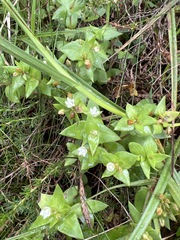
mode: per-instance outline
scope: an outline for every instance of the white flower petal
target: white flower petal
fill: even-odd
[[[93,108],[90,108],[90,112],[93,117],[97,117],[100,113],[100,112],[95,105]]]
[[[97,52],[99,52],[100,49],[99,46],[95,46],[97,47],[94,47],[94,51]]]
[[[106,167],[108,171],[113,172],[115,170],[115,166],[114,163],[110,162],[106,165]]]
[[[40,214],[43,218],[44,219],[48,218],[51,214],[51,208],[47,207],[46,207],[42,209],[40,213]]]
[[[86,148],[82,146],[83,147],[78,148],[78,155],[81,156],[85,157],[87,153],[87,149]]]
[[[70,108],[75,106],[74,99],[72,99],[68,97],[67,96],[67,101],[66,99],[65,103],[68,109],[69,108]]]
[[[96,130],[94,130],[90,132],[93,136],[97,136],[98,135],[98,131]]]

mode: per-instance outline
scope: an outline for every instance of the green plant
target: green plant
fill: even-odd
[[[41,209],[38,217],[26,232],[8,239],[43,239],[45,235],[61,232],[68,238],[72,237],[82,239],[97,233],[102,235],[102,239],[118,239],[124,237],[131,239],[161,239],[160,227],[165,226],[169,229],[169,220],[177,221],[175,215],[179,214],[178,189],[179,176],[175,170],[175,182],[170,175],[170,160],[176,161],[179,152],[180,138],[176,139],[175,147],[173,140],[171,149],[166,148],[165,144],[170,136],[169,130],[179,126],[175,121],[179,117],[179,113],[176,109],[177,95],[177,50],[170,41],[172,64],[172,85],[174,90],[172,94],[172,105],[171,110],[166,109],[166,100],[164,96],[157,105],[149,100],[138,101],[137,105],[126,103],[126,111],[101,94],[90,85],[95,82],[103,84],[108,82],[106,61],[109,53],[112,57],[113,51],[110,46],[113,40],[121,35],[116,29],[106,25],[100,28],[90,26],[76,31],[63,31],[63,38],[55,44],[60,52],[60,56],[58,60],[50,50],[43,47],[34,35],[35,22],[32,17],[32,32],[9,1],[3,0],[3,3],[30,39],[29,43],[33,49],[37,50],[38,59],[14,46],[1,37],[0,42],[1,49],[18,58],[21,62],[15,61],[16,66],[2,67],[6,61],[1,61],[1,76],[8,76],[12,74],[8,80],[2,83],[7,85],[5,92],[10,101],[17,102],[24,101],[35,93],[45,94],[58,101],[54,105],[60,117],[68,119],[64,123],[64,129],[58,129],[61,135],[72,140],[66,144],[68,152],[63,168],[73,174],[73,169],[79,168],[79,187],[70,187],[64,192],[57,184],[52,195],[42,193],[39,205]],[[100,179],[108,179],[113,182],[117,180],[123,182],[125,186],[151,184],[150,190],[146,187],[142,188],[135,194],[134,206],[129,202],[130,221],[123,226],[117,227],[117,233],[113,228],[107,234],[95,213],[100,212],[108,206],[101,201],[93,200],[94,195],[86,197],[83,180],[93,167],[101,167]],[[82,1],[58,1],[59,8],[54,14],[54,19],[61,17],[66,26],[70,28],[75,28],[79,18],[84,19],[80,16],[87,7]],[[170,9],[169,3],[153,18],[131,39],[116,52],[132,42],[135,38],[139,36],[158,19]],[[106,19],[109,23],[111,2],[103,2],[101,7],[102,13],[106,4]],[[119,51],[119,59],[125,56],[129,59],[134,56],[127,50],[125,54]],[[96,222],[100,225],[102,229],[97,228],[88,232],[86,225],[92,228]],[[173,38],[177,31],[169,29],[169,36]],[[2,136],[13,143],[6,133],[1,129]],[[21,150],[21,154],[26,161],[28,154]],[[173,11],[169,22],[174,24]],[[104,114],[99,106],[110,112]],[[49,176],[48,172],[38,186]],[[42,63],[40,53],[47,62]],[[13,207],[12,214],[16,211],[17,207]],[[132,3],[137,6],[138,0]],[[21,206],[23,200],[16,206]],[[19,152],[19,145],[15,146]],[[157,178],[157,184],[153,179]],[[139,199],[143,199],[141,205]],[[6,215],[4,222],[8,219]],[[137,175],[133,174],[137,170]]]
[[[67,190],[63,193],[59,186],[57,185],[54,191],[53,195],[42,194],[41,199],[39,203],[41,210],[40,214],[32,225],[31,224],[30,230],[35,229],[39,227],[49,225],[49,229],[57,230],[69,236],[80,239],[83,239],[83,234],[78,219],[79,217],[83,223],[85,220],[82,212],[80,203],[73,203],[75,198],[77,194],[77,189],[73,187]],[[91,221],[93,222],[93,214],[99,211],[101,211],[107,207],[107,205],[99,201],[95,200],[87,200],[87,204],[89,208],[88,210],[91,217]]]
[[[100,29],[95,27],[89,26],[91,27],[86,28],[85,36],[85,40],[81,39],[78,39],[65,44],[62,47],[62,42],[58,42],[58,49],[64,53],[59,59],[64,59],[68,58],[66,62],[72,69],[76,69],[77,74],[84,79],[89,83],[97,81],[101,84],[107,83],[108,79],[103,62],[106,60],[107,56],[106,52],[109,50],[108,47],[111,43],[109,41],[121,35],[115,28],[106,26]],[[76,63],[75,67],[73,63]],[[66,33],[65,36],[66,38]]]
[[[71,29],[76,27],[78,20],[78,18],[81,18],[81,11],[83,8],[85,4],[84,5],[84,1],[80,0],[67,0],[69,1],[61,0],[56,1],[60,4],[60,6],[55,12],[53,15],[53,19],[56,19],[61,21],[65,21],[66,28],[67,27]]]

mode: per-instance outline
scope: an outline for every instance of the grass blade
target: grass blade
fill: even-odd
[[[125,48],[140,36],[146,31],[159,19],[164,15],[180,1],[178,0],[172,0],[169,4],[165,5],[159,13],[151,18],[145,26],[141,29],[130,39],[117,50],[116,53],[115,53],[110,57],[105,61],[107,61],[113,57]]]
[[[176,29],[176,25],[175,12],[174,7],[168,14],[168,23],[169,29],[168,27],[169,39],[170,52],[171,64],[171,84],[172,88],[171,93],[171,105],[172,110],[176,111],[177,99],[177,91],[178,73],[178,63],[177,48],[177,44]]]
[[[157,185],[147,206],[140,220],[135,229],[131,235],[129,240],[139,240],[145,231],[146,229],[153,217],[153,215],[157,208],[159,203],[159,197],[158,199],[159,194],[163,194],[168,184],[169,184],[169,189],[172,195],[177,204],[179,193],[179,188],[175,181],[170,177],[170,172],[171,160],[175,160],[177,156],[177,152],[180,146],[180,138],[178,138],[175,147],[172,146],[172,159],[167,160]],[[169,25],[169,39],[171,58],[171,67],[172,79],[171,77],[172,85],[172,110],[176,110],[177,96],[177,47],[176,32],[175,15],[174,10],[173,8],[169,14],[168,13]],[[172,1],[171,4],[172,4],[176,1]],[[169,181],[170,178],[170,183]]]
[[[57,71],[52,67],[45,64],[36,58],[28,54],[8,41],[2,37],[0,35],[0,49],[9,54],[37,69],[43,73],[44,73],[52,77],[58,81],[62,81],[69,85],[70,86],[74,87],[71,83],[67,83],[68,79]],[[125,111],[107,98],[91,86],[89,85],[82,79],[62,64],[63,67],[72,74],[72,76],[82,82],[82,86],[84,83],[84,88],[88,89],[90,93],[89,98],[93,100],[95,102],[100,106],[109,111],[120,116],[123,116]]]
[[[163,194],[166,188],[169,181],[170,175],[170,170],[171,160],[169,157],[166,161],[164,168],[161,174],[158,182],[150,200],[140,220],[130,237],[129,240],[140,240],[142,236],[149,224],[152,219],[155,212],[158,206],[160,200],[158,196],[160,195],[158,194]],[[179,137],[176,142],[175,147],[176,150],[179,149],[180,145],[180,137]],[[177,156],[176,153],[175,151],[175,156]]]
[[[179,208],[180,208],[180,203],[179,199],[180,195],[180,188],[177,183],[176,183],[172,177],[169,179],[168,188],[168,189],[172,197],[176,203]]]
[[[97,91],[89,85],[85,84],[85,83],[81,78],[81,82],[77,80],[78,76],[77,78],[71,76],[75,74],[71,74],[60,65],[49,53],[46,49],[33,34],[26,24],[10,1],[6,0],[1,0],[4,5],[14,18],[24,31],[35,45],[36,47],[47,60],[54,67],[53,71],[56,71],[62,78],[61,80],[63,81],[70,86],[74,87],[75,88],[80,92],[84,94],[87,97],[95,102],[100,106],[109,111],[120,116],[124,116],[125,114],[123,109],[114,104]],[[3,50],[7,52],[7,42],[5,45],[1,44],[0,46],[5,48]],[[13,52],[13,48],[11,54],[14,55]],[[1,43],[3,41],[1,37]]]

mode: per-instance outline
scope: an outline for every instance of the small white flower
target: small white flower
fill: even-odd
[[[42,209],[40,213],[40,214],[43,218],[44,219],[48,218],[51,214],[51,208],[47,207],[46,207]]]
[[[78,155],[81,156],[85,157],[87,153],[87,149],[86,148],[82,146],[83,147],[78,148]]]
[[[66,99],[65,103],[68,109],[69,108],[70,108],[75,106],[74,99],[72,99],[68,97],[67,96],[67,101]]]
[[[97,52],[99,52],[100,49],[99,46],[95,46],[97,47],[94,47],[94,51]]]
[[[115,166],[114,163],[110,162],[106,165],[106,167],[108,171],[113,172],[115,170]]]
[[[114,0],[114,3],[117,3],[118,1],[119,0]]]
[[[98,135],[98,131],[97,130],[93,130],[92,132],[91,130],[91,134],[94,136],[97,136]]]
[[[95,105],[93,108],[90,108],[90,112],[93,117],[97,117],[100,113],[100,112]]]

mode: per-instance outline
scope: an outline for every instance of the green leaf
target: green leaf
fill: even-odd
[[[97,127],[99,127],[100,137],[100,143],[104,143],[113,142],[120,140],[120,137],[109,128],[103,124],[101,124]]]
[[[136,118],[137,118],[139,111],[139,110],[138,106],[132,106],[131,104],[127,103],[126,108],[126,113],[129,119],[134,120]]]
[[[141,167],[145,175],[149,180],[150,177],[150,166],[148,162],[147,161],[143,161],[141,162],[140,163]]]
[[[106,73],[107,72],[101,69],[96,69],[94,72],[94,81],[96,81],[100,84],[106,84],[108,80],[108,78]]]
[[[144,116],[140,115],[138,117],[138,123],[140,123],[145,126],[152,125],[152,124],[156,124],[157,122],[157,120],[152,117],[148,116]]]
[[[54,209],[63,215],[67,212],[70,208],[67,204],[64,198],[63,192],[59,186],[60,185],[56,185],[53,195],[43,194],[41,194],[41,199],[38,205],[39,205],[41,209],[46,207],[50,207],[50,208]]]
[[[50,203],[50,207],[57,209],[59,212],[63,212],[61,211],[66,212],[69,208],[69,207],[66,203],[63,192],[62,191],[58,184],[57,184],[55,188],[54,192],[51,199],[50,200],[49,205]]]
[[[67,100],[64,98],[58,97],[54,97],[56,100],[57,101],[59,102],[61,106],[66,106],[65,101]],[[55,104],[54,103],[54,105],[55,105]]]
[[[75,41],[73,41],[71,42],[62,47],[61,50],[64,54],[66,54],[69,59],[73,61],[77,61],[82,60],[82,46],[84,41],[83,40],[79,40],[79,39]]]
[[[52,197],[52,195],[46,194],[41,194],[40,202],[38,204],[41,209],[45,208],[45,207],[49,206],[49,203]]]
[[[153,127],[153,135],[160,134],[163,132],[163,128],[162,125],[158,124],[154,124]]]
[[[67,235],[77,239],[82,239],[84,238],[83,235],[79,222],[75,214],[70,214],[68,215],[63,219],[61,224],[58,226],[57,227],[58,231],[59,231]]]
[[[73,10],[72,1],[62,0],[58,0],[59,3],[68,10],[70,10],[71,7]]]
[[[69,142],[66,144],[66,145],[69,152],[72,152],[78,148],[79,146],[73,143]]]
[[[78,102],[83,102],[85,105],[87,101],[87,98],[84,94],[80,92],[77,92],[73,94],[73,96],[75,100],[75,103],[76,101],[78,105],[80,103]]]
[[[86,201],[90,212],[93,213],[99,212],[103,210],[108,207],[108,205],[100,201],[96,200],[87,199],[87,201]]]
[[[172,176],[168,182],[168,190],[170,193],[175,202],[180,209],[180,203],[179,199],[180,193],[179,183],[173,180],[175,179],[172,178]]]
[[[54,212],[54,214],[48,218],[52,219],[51,220],[49,223],[49,227],[52,228],[55,226],[62,217],[62,215],[58,212]]]
[[[52,217],[49,217],[45,219],[41,216],[38,216],[36,219],[31,225],[29,229],[31,230],[32,229],[37,228],[41,226],[47,225],[48,224],[53,220]]]
[[[142,100],[140,105],[140,103],[135,106],[141,107],[140,108],[139,114],[138,117],[139,119],[140,117],[143,122],[143,118],[147,118],[146,117],[153,114],[156,107],[156,105],[154,104],[149,103],[145,102],[142,102]]]
[[[116,153],[113,155],[117,156],[117,159],[119,160],[116,161],[122,169],[128,169],[132,167],[138,159],[138,156],[125,151],[121,151]]]
[[[142,213],[145,208],[145,204],[147,200],[147,195],[149,191],[147,187],[141,187],[139,191],[136,193],[134,203],[136,209],[141,213]]]
[[[38,86],[38,89],[40,93],[45,94],[43,95],[51,96],[51,89],[52,89],[50,85],[47,85],[48,81],[44,78],[43,77],[42,82],[41,80]]]
[[[17,69],[18,71],[18,67],[16,66],[1,66],[10,73],[13,74],[14,73],[18,73]]]
[[[102,178],[109,177],[115,174],[117,170],[115,169],[114,171],[110,171],[106,169],[103,174],[102,177]]]
[[[130,214],[132,218],[135,223],[138,223],[141,217],[141,213],[137,210],[133,204],[130,203],[132,202],[128,202],[128,206],[129,208]]]
[[[146,230],[148,233],[152,238],[152,240],[162,240],[162,238],[160,238],[158,233],[157,230],[153,229],[152,227],[148,226]]]
[[[135,57],[127,51],[120,51],[118,54],[118,59],[131,59]]]
[[[170,222],[170,218],[169,217],[165,217],[167,218],[164,218],[164,225],[167,229],[171,230]]]
[[[55,19],[60,20],[65,20],[67,12],[64,6],[62,6],[58,8],[54,13],[52,19],[55,20]]]
[[[88,69],[84,66],[82,66],[78,69],[81,70],[79,72],[80,76],[84,79],[88,79],[92,81],[90,82],[94,82],[94,71],[92,67]]]
[[[115,163],[119,161],[118,158],[119,157],[114,154],[110,153],[103,151],[105,152],[102,152],[100,156],[101,156],[101,161],[105,166],[110,162]]]
[[[166,111],[163,116],[164,120],[167,122],[171,122],[176,118],[179,116],[179,112],[177,111]]]
[[[180,227],[179,227],[176,233],[177,236],[180,237]]]
[[[152,128],[149,126],[145,126],[141,124],[135,124],[135,128],[139,135],[140,134],[143,136],[151,136],[152,134]]]
[[[83,139],[82,134],[84,129],[85,123],[85,121],[82,121],[78,122],[70,126],[62,131],[61,134],[62,135],[69,137],[70,137],[81,140]]]
[[[106,126],[104,124],[100,118],[95,118],[90,115],[89,115],[86,121],[83,133],[84,136],[82,137],[87,138],[89,134],[93,134],[92,133],[97,131],[97,135],[99,135],[99,143],[115,142],[116,141],[120,140],[120,137],[109,128]]]
[[[121,72],[121,70],[117,68],[110,68],[107,72],[107,76],[110,80],[111,77],[114,77],[120,74]]]
[[[41,72],[36,69],[37,68],[30,67],[29,74],[30,78],[33,78],[37,80],[41,80]]]
[[[92,156],[89,154],[88,157],[82,157],[80,158],[79,156],[79,158],[82,163],[81,169],[82,171],[86,171],[91,168],[92,168],[98,164],[99,162],[98,163],[96,158],[93,157],[96,155]]]
[[[99,135],[98,131],[94,130],[93,132],[92,130],[88,136],[88,141],[90,149],[92,155],[94,155],[95,152],[99,144]]]
[[[18,103],[19,103],[19,99],[20,97],[18,93],[16,92],[12,92],[11,84],[9,87],[8,85],[5,89],[5,94],[8,99],[13,102]]]
[[[126,184],[128,187],[130,184],[130,179],[128,170],[124,169],[126,170],[118,171],[116,171],[114,175],[114,177]]]
[[[124,117],[120,119],[114,129],[116,130],[123,131],[130,131],[134,130],[134,124],[128,124],[128,118]]]
[[[26,81],[25,86],[26,97],[27,99],[36,88],[39,84],[39,81],[35,79],[33,79],[31,78],[30,80]]]
[[[95,132],[96,130],[97,134],[95,135],[97,135],[101,134],[99,132],[99,125],[103,124],[102,120],[99,118],[95,118],[90,115],[87,118],[86,122],[85,123],[83,134],[83,137],[87,139],[89,134],[91,134]]]
[[[157,116],[163,116],[166,110],[166,97],[164,96],[158,104],[155,110],[154,114]]]
[[[17,77],[13,77],[12,82],[11,89],[12,93],[14,93],[20,88],[24,85],[25,81],[21,75]]]
[[[104,41],[108,41],[117,37],[123,34],[119,32],[118,32],[116,28],[111,27],[107,27],[109,28],[105,29],[105,31],[103,35],[103,37]]]
[[[100,48],[99,52],[96,52],[93,50],[92,49],[91,54],[88,54],[89,58],[91,59],[92,63],[95,68],[98,68],[102,70],[102,73],[104,70],[104,74],[102,75],[105,75],[106,71],[104,69],[103,63],[107,58],[107,56],[103,50],[101,46],[98,47]]]
[[[73,14],[72,12],[70,16],[67,16],[66,20],[66,24],[67,28],[74,29],[75,28],[77,24],[78,18],[79,15],[75,12]]]
[[[157,163],[158,163],[166,159],[167,158],[171,157],[170,156],[165,154],[159,153],[154,153],[149,156],[148,154],[148,158],[150,158],[155,159]]]
[[[19,62],[15,61],[16,64],[18,68],[22,70],[22,72],[26,73],[29,72],[30,66],[30,65],[22,61]],[[30,53],[26,51],[28,54]]]
[[[69,166],[73,164],[73,163],[77,161],[77,159],[74,154],[67,154],[69,155],[65,158],[65,162],[64,166]]]
[[[83,215],[81,205],[81,203],[77,203],[72,206],[71,207],[71,212],[75,213],[78,218],[81,218]]]
[[[147,157],[149,161],[151,166],[154,168],[155,168],[157,163],[161,162],[167,158],[167,157],[171,157],[169,155],[158,153],[151,153],[153,154],[148,154]]]
[[[95,36],[92,37],[87,40],[86,38],[86,41],[83,41],[82,50],[82,51],[84,58],[82,59],[89,59],[89,56],[91,56],[91,50],[90,52],[91,49],[94,45],[96,39]]]
[[[113,228],[109,231],[108,232],[101,235],[104,238],[100,239],[97,240],[107,240],[107,235],[108,237],[108,239],[113,240],[128,240],[129,236],[133,230],[134,229],[133,224],[123,224],[125,225],[118,226],[115,228]]]
[[[81,13],[79,10],[83,9],[85,5],[84,1],[80,0],[75,0],[77,1],[73,1],[73,4],[71,3],[70,11],[77,12],[80,17],[80,13]],[[66,3],[67,5],[67,1],[65,1]]]
[[[78,147],[78,146],[74,144],[69,142],[69,143],[66,144],[67,148],[69,152],[65,158],[65,162],[64,166],[68,166],[73,164],[73,163],[77,161],[77,159],[76,154],[75,156],[72,152],[76,150]]]
[[[144,142],[143,145],[145,151],[147,155],[154,152],[154,153],[157,152],[157,146],[153,138],[151,137],[147,137]]]
[[[134,142],[130,142],[129,144],[129,148],[130,152],[136,155],[139,155],[145,157],[146,155],[144,148],[138,143]]]
[[[115,153],[119,151],[125,151],[125,148],[120,144],[116,142],[108,142],[110,143],[105,143],[103,144],[106,149],[109,151],[107,152],[114,153]]]
[[[64,193],[64,198],[67,204],[71,206],[72,204],[73,206],[74,199],[78,194],[78,188],[76,187],[71,187],[67,189]]]

